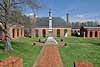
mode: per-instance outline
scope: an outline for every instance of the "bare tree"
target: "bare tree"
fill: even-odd
[[[3,30],[5,34],[5,51],[12,51],[13,49],[10,42],[8,31],[8,22],[10,19],[9,18],[12,12],[13,11],[11,11],[13,6],[19,4],[25,4],[29,5],[32,9],[36,9],[41,7],[40,6],[37,2],[36,4],[34,0],[33,1],[31,0],[0,0],[0,12],[1,10],[0,14],[1,12],[0,17],[0,24],[1,22],[4,28],[3,29]]]
[[[11,9],[11,0],[2,0],[0,1],[0,7],[1,7],[1,10],[3,15],[0,17],[0,19],[2,19],[1,22],[4,28],[3,28],[3,30],[5,34],[5,51],[10,51],[14,49],[12,48],[11,43],[10,43],[9,34],[8,34],[8,27],[7,24],[8,24],[9,16],[10,15],[10,9]],[[3,18],[3,19],[2,19]]]

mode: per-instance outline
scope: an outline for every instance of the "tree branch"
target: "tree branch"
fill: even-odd
[[[3,0],[4,6],[6,9],[7,7],[7,2],[6,4],[5,0]]]
[[[4,27],[5,23],[6,22],[4,22],[0,20],[0,24],[1,22]]]
[[[25,1],[21,2],[12,3],[11,6],[19,4],[26,3],[24,2]]]
[[[5,7],[0,3],[1,8],[5,9]]]

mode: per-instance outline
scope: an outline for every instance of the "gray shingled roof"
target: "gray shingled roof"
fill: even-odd
[[[33,27],[38,28],[47,28],[49,25],[49,20],[48,19],[50,18],[46,17],[41,17],[43,18],[38,18],[38,20],[33,26]],[[52,21],[53,27],[54,28],[59,28],[57,27],[62,28],[66,28],[67,26],[66,22],[64,21],[65,20],[59,17],[53,17],[53,23]]]
[[[86,29],[100,29],[99,25],[98,27],[83,27]]]

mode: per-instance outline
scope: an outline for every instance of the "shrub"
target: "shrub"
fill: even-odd
[[[64,46],[67,46],[67,43],[65,43]]]
[[[63,39],[61,39],[61,42],[63,42]]]
[[[39,39],[39,42],[41,42],[41,39]]]
[[[32,46],[36,45],[35,41],[32,45]]]

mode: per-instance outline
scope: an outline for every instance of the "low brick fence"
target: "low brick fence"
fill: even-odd
[[[23,63],[22,59],[18,57],[13,57],[11,56],[5,59],[6,60],[1,60],[0,63],[0,67],[23,67]]]
[[[92,64],[88,62],[76,61],[74,65],[74,67],[94,67],[93,64]]]

